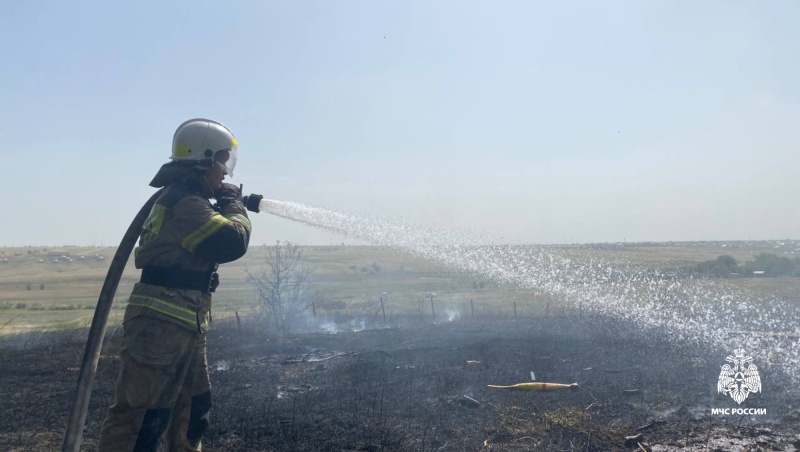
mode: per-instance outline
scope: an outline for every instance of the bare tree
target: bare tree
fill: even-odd
[[[297,245],[287,242],[282,243],[278,241],[275,246],[265,247],[266,266],[253,271],[246,269],[250,283],[258,290],[261,305],[264,309],[268,326],[282,334],[289,333],[298,326],[311,308],[315,295],[312,291],[311,278],[311,269],[300,264],[302,252]]]

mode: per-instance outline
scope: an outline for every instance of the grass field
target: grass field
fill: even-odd
[[[496,314],[513,314],[515,301],[519,315],[538,315],[547,310],[556,314],[560,308],[556,302],[547,309],[548,298],[533,293],[500,288],[486,281],[482,286],[435,264],[391,249],[365,246],[303,247],[303,264],[312,268],[314,285],[324,299],[342,301],[351,310],[373,313],[383,292],[387,313],[426,315],[431,308],[427,293],[435,292],[437,310],[444,312],[449,309],[470,313],[472,301],[477,312],[491,311]],[[34,329],[46,330],[87,325],[91,320],[98,295],[115,250],[111,247],[67,247],[0,248],[0,335]],[[658,268],[686,266],[728,253],[743,263],[759,252],[792,254],[797,246],[796,242],[780,241],[636,244],[607,244],[553,247],[580,258],[591,258],[619,264],[635,264]],[[232,315],[233,311],[246,311],[258,304],[255,292],[248,282],[246,269],[255,270],[266,265],[265,250],[254,245],[245,257],[220,269],[222,283],[215,296],[214,309],[217,316]],[[747,288],[764,294],[796,299],[800,293],[800,278],[741,278],[720,280],[725,284]],[[120,284],[111,317],[111,323],[119,321],[126,298],[139,274],[130,259]]]

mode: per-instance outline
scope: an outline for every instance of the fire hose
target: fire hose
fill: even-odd
[[[80,370],[76,392],[62,447],[62,452],[78,452],[81,444],[87,412],[107,325],[108,318],[119,282],[129,257],[142,230],[144,224],[153,206],[164,190],[160,189],[149,198],[136,215],[123,237],[110,265],[102,288],[99,297],[89,332]],[[248,210],[258,212],[262,196],[252,194],[243,198],[244,203]]]
[[[123,237],[110,265],[100,294],[89,332],[81,366],[75,397],[62,448],[62,452],[78,452],[82,439],[84,426],[91,394],[111,306],[122,274],[134,246],[140,234],[145,221],[153,206],[164,189],[160,189],[142,207],[134,219]]]

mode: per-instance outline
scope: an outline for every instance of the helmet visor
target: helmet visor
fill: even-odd
[[[213,158],[215,163],[224,169],[226,175],[232,177],[234,169],[236,164],[238,152],[238,146],[232,146],[231,148],[218,151],[215,153]]]

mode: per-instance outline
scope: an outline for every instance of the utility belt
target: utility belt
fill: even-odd
[[[207,293],[211,293],[215,291],[219,284],[219,276],[217,272],[213,270],[209,271],[196,271],[188,270],[172,267],[168,268],[164,267],[150,266],[142,268],[140,282],[142,283],[176,289],[196,290]]]

